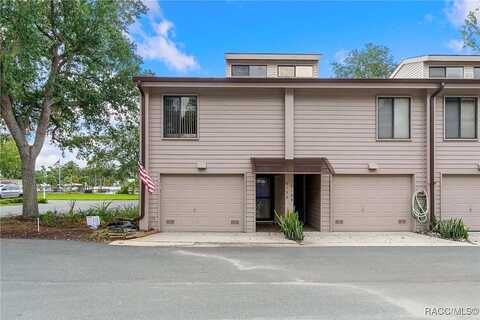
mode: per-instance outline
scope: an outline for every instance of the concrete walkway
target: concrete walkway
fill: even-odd
[[[110,243],[112,245],[137,246],[162,247],[209,247],[232,246],[255,247],[253,246],[272,247],[290,247],[294,246],[315,247],[348,246],[475,246],[472,243],[447,240],[411,232],[331,232],[327,233],[313,232],[306,232],[304,242],[300,245],[293,241],[285,239],[281,233],[273,232],[239,233],[231,233],[169,232],[164,232],[151,235],[141,238],[129,240],[121,240]]]

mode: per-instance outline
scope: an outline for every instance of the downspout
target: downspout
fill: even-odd
[[[141,85],[141,80],[136,83],[141,95],[141,102],[140,109],[141,107],[140,113],[141,117],[140,121],[141,125],[140,140],[140,158],[139,160],[142,166],[145,167],[145,96],[144,91]],[[144,184],[140,182],[140,212],[139,216],[135,219],[137,223],[144,218],[145,214],[145,188]]]
[[[434,129],[435,121],[435,104],[436,96],[445,88],[445,82],[440,82],[438,88],[430,97],[430,124],[429,122],[430,137],[429,141],[430,147],[429,153],[430,161],[430,219],[430,230],[432,227],[432,222],[435,218],[435,127]]]

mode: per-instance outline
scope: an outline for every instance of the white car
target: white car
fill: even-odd
[[[2,184],[4,185],[0,185],[0,198],[14,198],[19,197],[23,195],[23,191],[21,187],[15,184]]]

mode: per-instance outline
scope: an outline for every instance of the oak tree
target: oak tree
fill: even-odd
[[[35,163],[47,137],[59,146],[68,148],[77,137],[90,137],[89,143],[95,143],[95,137],[104,135],[105,130],[121,122],[127,117],[138,115],[138,94],[131,79],[134,74],[138,74],[141,60],[135,53],[134,46],[128,34],[128,28],[146,9],[141,0],[71,0],[67,1],[53,0],[39,0],[25,1],[5,0],[0,2],[0,82],[1,116],[17,146],[22,164],[22,176],[24,192],[23,216],[38,215],[35,175]]]

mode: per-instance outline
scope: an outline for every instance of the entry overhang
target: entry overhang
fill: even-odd
[[[253,172],[257,174],[327,174],[334,175],[335,173],[333,168],[327,158],[321,157],[316,158],[297,158],[293,159],[275,158],[251,158]]]

